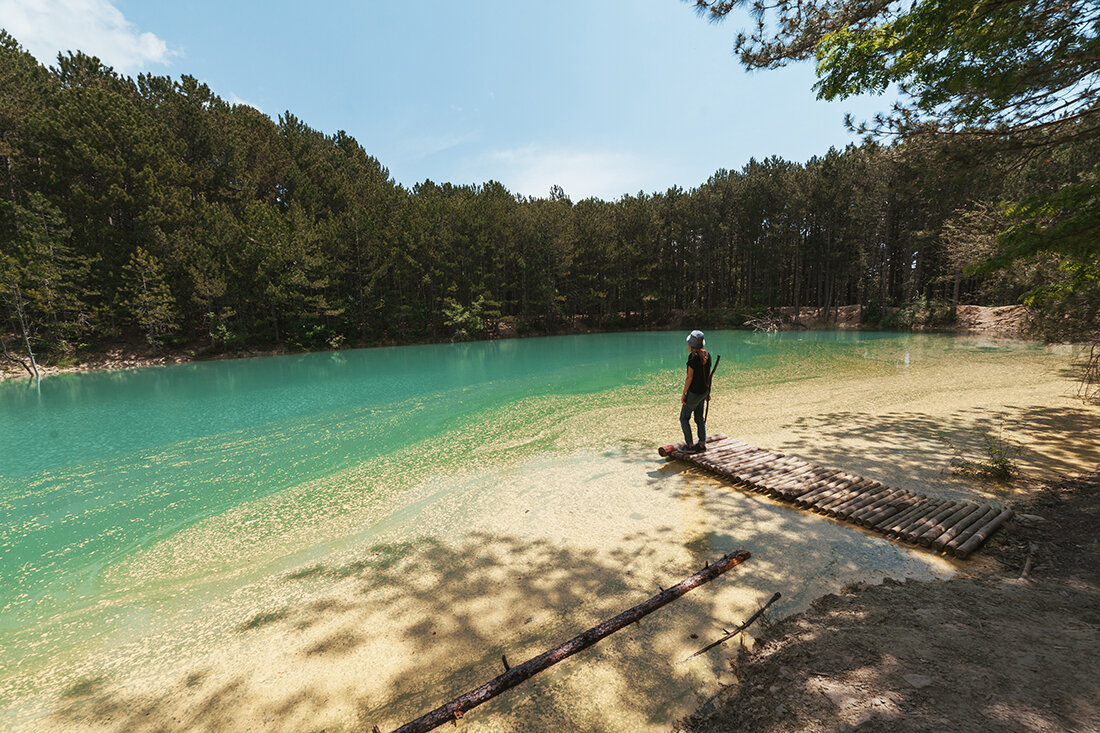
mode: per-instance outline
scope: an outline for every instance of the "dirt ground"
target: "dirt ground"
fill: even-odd
[[[1027,338],[1027,308],[1022,305],[997,306],[959,305],[956,311],[956,320],[950,329],[959,333],[978,333],[997,338]],[[830,310],[827,315],[822,308],[801,308],[796,312],[793,307],[778,309],[787,320],[781,327],[789,329],[857,329],[861,327],[862,307],[858,305],[849,305]]]
[[[1096,529],[1100,520],[1100,471],[1086,476],[1030,487],[1029,500],[1016,506],[1017,516],[970,561],[970,573],[947,581],[886,582],[874,587],[857,586],[817,599],[808,611],[761,629],[752,652],[741,648],[730,662],[737,681],[719,692],[674,729],[680,733],[783,731],[1095,731],[1100,730],[1100,548]]]
[[[1021,338],[1025,336],[1027,324],[1027,307],[1019,305],[992,307],[969,305],[961,305],[957,307],[955,329],[960,332],[979,333],[997,337],[1012,338]]]

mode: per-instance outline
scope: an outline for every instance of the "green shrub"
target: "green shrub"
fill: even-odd
[[[956,456],[951,460],[952,470],[958,474],[1002,481],[1007,481],[1019,473],[1015,460],[1020,451],[1020,447],[1003,437],[1003,431],[996,436],[983,429],[981,433],[985,449],[985,456],[976,460],[967,459],[956,446],[949,444],[954,449]]]

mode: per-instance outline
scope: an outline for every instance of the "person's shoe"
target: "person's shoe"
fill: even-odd
[[[697,443],[694,447],[694,452],[705,452],[707,449],[706,444],[701,442],[702,443]]]
[[[692,445],[684,448],[685,453],[693,454],[697,453],[702,452],[698,445]]]

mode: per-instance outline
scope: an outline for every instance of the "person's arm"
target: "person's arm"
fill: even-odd
[[[693,367],[689,365],[687,368],[687,374],[681,400],[682,404],[686,404],[686,398],[690,384],[691,384],[694,370]]]

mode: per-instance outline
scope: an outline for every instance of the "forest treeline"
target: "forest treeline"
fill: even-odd
[[[863,305],[865,318],[892,325],[916,303],[947,317],[951,303],[1007,304],[1059,277],[1058,262],[1042,256],[978,274],[970,267],[994,253],[1005,224],[1005,203],[1048,194],[1097,164],[1097,142],[1070,142],[1007,167],[965,150],[862,144],[797,163],[775,158],[751,161],[740,170],[720,170],[696,188],[574,201],[557,186],[544,198],[519,197],[494,180],[477,186],[424,182],[409,189],[394,182],[385,167],[344,131],[329,136],[287,112],[274,121],[253,107],[228,104],[192,77],[122,76],[81,52],[60,56],[56,66],[43,67],[8,34],[0,32],[0,289],[5,353],[34,352],[56,361],[90,348],[141,338],[158,347],[222,350],[278,344],[306,348],[474,337],[502,322],[518,333],[553,333],[578,327],[607,328],[691,324],[735,326],[767,307]]]

